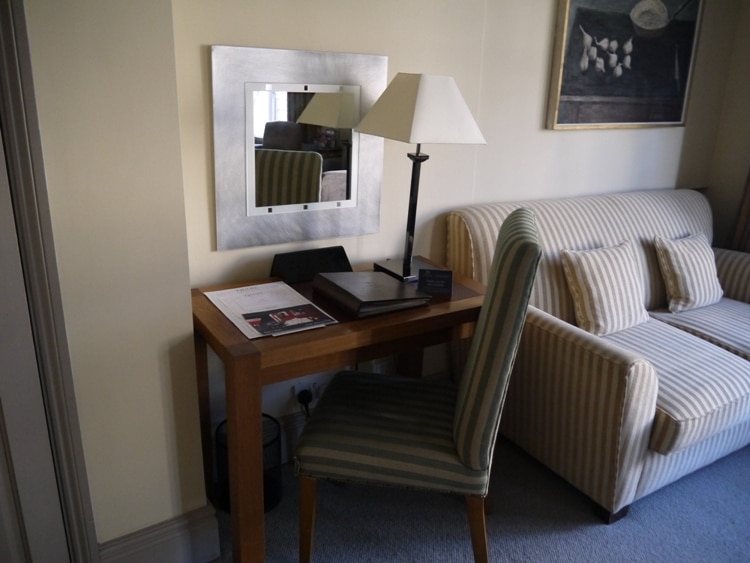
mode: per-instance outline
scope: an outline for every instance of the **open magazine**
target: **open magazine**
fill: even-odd
[[[271,282],[267,283],[205,293],[206,297],[220,310],[250,339],[271,335],[275,336],[324,326],[336,323],[334,319],[284,282]]]

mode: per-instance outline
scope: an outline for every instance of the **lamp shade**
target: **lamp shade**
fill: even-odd
[[[341,129],[350,129],[355,126],[359,117],[355,109],[355,98],[353,94],[348,92],[319,92],[314,95],[297,120],[298,123],[310,124]]]
[[[398,73],[356,128],[358,132],[392,139],[408,143],[431,144],[449,143],[454,144],[485,144],[485,140],[453,78],[449,76],[418,74]]]

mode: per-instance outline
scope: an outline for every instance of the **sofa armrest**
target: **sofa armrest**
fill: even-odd
[[[475,263],[476,259],[472,243],[472,237],[469,227],[463,214],[457,211],[452,211],[447,218],[447,233],[446,264],[455,274],[482,282],[486,284],[486,280],[482,280],[480,273]]]
[[[459,275],[473,279],[483,284],[487,283],[499,231],[504,220],[518,205],[503,203],[487,203],[478,205],[472,205],[452,210],[447,216],[447,236],[446,263],[449,268]]]
[[[718,276],[726,297],[747,303],[750,303],[750,253],[724,249],[714,248]]]
[[[530,306],[502,417],[503,434],[583,492],[612,514],[629,505],[633,500],[641,473],[642,461],[647,450],[655,414],[658,383],[656,371],[650,362],[599,337],[590,334],[535,307]]]

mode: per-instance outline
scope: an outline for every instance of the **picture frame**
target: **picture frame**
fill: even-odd
[[[684,126],[689,98],[689,92],[703,9],[703,0],[558,0],[557,24],[547,112],[547,128],[556,130],[573,129],[653,127],[658,126]]]

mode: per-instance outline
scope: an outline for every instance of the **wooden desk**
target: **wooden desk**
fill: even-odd
[[[470,280],[454,280],[453,296],[449,299],[434,299],[429,306],[358,320],[346,320],[328,307],[327,311],[339,320],[339,324],[282,336],[249,340],[205,297],[204,292],[259,283],[267,280],[194,289],[192,295],[196,360],[206,491],[212,486],[212,461],[207,351],[209,345],[223,362],[225,370],[232,541],[234,562],[264,562],[263,448],[262,427],[262,386],[322,371],[355,365],[361,361],[392,355],[411,355],[427,346],[471,336],[483,300],[484,286]],[[308,287],[300,291],[313,299]]]

